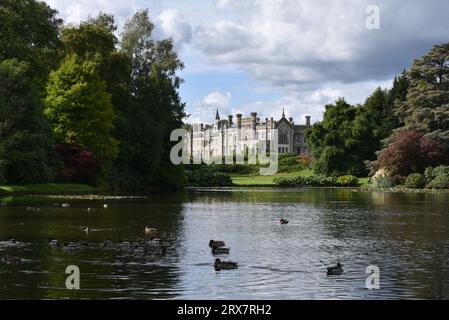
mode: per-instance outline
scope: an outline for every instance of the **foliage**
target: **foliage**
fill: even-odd
[[[396,111],[397,115],[403,124],[403,130],[412,131],[417,131],[435,139],[440,142],[445,150],[449,150],[449,70],[448,66],[449,62],[449,43],[434,46],[430,51],[421,58],[416,60],[408,73],[410,84],[407,95],[406,101],[399,105]]]
[[[31,183],[42,183],[54,180],[54,167],[57,162],[54,156],[51,130],[41,114],[42,109],[36,84],[31,76],[29,64],[15,59],[0,61],[0,182],[12,184]]]
[[[439,167],[431,168],[427,168],[425,172],[425,176],[426,180],[428,183],[427,187],[433,189],[449,189],[449,166],[437,166]]]
[[[58,36],[59,28],[63,21],[56,17],[57,11],[52,9],[44,2],[32,0],[1,0],[0,5],[0,61],[11,59],[15,59],[27,63],[29,67],[29,75],[33,80],[39,92],[45,88],[45,82],[50,70],[56,66],[58,62],[58,56],[57,51],[60,47],[60,42]]]
[[[64,182],[83,183],[94,185],[101,167],[101,162],[97,159],[94,156],[90,151],[75,143],[60,144],[56,146],[56,150],[64,163],[64,167],[59,176],[58,179]]]
[[[327,175],[335,175],[335,176],[348,174],[357,175],[364,175],[366,171],[364,163],[364,160],[373,160],[375,157],[375,151],[379,148],[381,136],[370,116],[363,108],[350,105],[343,99],[339,99],[333,104],[326,105],[323,121],[316,124],[306,132],[306,137],[309,145],[312,149],[314,159],[313,168],[316,173]]]
[[[291,178],[287,177],[288,178],[281,177],[274,179],[274,182],[280,186],[287,187],[328,187],[337,186],[337,178],[333,177],[317,176],[311,176],[307,177],[301,176],[292,177]]]
[[[223,173],[215,172],[206,168],[201,170],[191,171],[186,171],[187,185],[191,187],[223,187],[232,185],[232,181],[231,177],[227,174]]]
[[[357,177],[350,175],[345,175],[347,176],[342,176],[338,177],[336,181],[336,185],[343,187],[358,187],[359,185],[359,180]]]
[[[391,176],[398,175],[403,176],[407,176],[411,173],[424,173],[425,168],[447,162],[447,157],[442,148],[438,142],[419,133],[414,131],[407,132],[398,132],[388,147],[381,151],[375,164],[375,169],[388,168]]]
[[[375,189],[386,189],[394,187],[395,185],[394,181],[389,177],[387,176],[378,176],[380,177],[373,178],[371,183],[371,187]]]
[[[301,165],[305,168],[310,169],[312,164],[312,157],[308,155],[300,155],[298,159],[298,163]]]
[[[96,159],[101,161],[102,167],[99,179],[104,179],[109,171],[118,152],[118,142],[110,135],[113,128],[114,111],[111,102],[111,96],[106,90],[106,84],[99,76],[96,63],[89,61],[83,61],[78,55],[74,54],[65,59],[57,71],[51,72],[47,90],[46,105],[44,113],[53,125],[53,130],[58,143],[76,143],[91,151]]]
[[[121,150],[114,166],[114,175],[110,177],[109,183],[124,188],[136,185],[144,186],[156,183],[168,184],[175,179],[168,178],[183,173],[171,164],[169,154],[172,144],[169,136],[172,130],[182,126],[182,120],[185,116],[184,105],[181,101],[178,91],[181,80],[175,73],[184,67],[174,50],[172,39],[157,41],[153,39],[153,32],[154,26],[149,18],[148,11],[144,10],[137,13],[126,23],[122,34],[120,54],[130,61],[130,77],[127,91],[128,95],[122,100],[127,103],[121,103],[118,112],[117,127],[115,133],[121,144]],[[114,181],[114,177],[118,177],[117,173],[122,173],[119,181]]]
[[[426,185],[426,180],[423,174],[417,173],[413,173],[408,176],[405,182],[405,186],[408,188],[417,189],[423,189]]]

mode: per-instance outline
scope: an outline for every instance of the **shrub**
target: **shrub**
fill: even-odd
[[[404,132],[399,132],[393,139],[386,149],[383,149],[379,154],[378,159],[375,163],[374,167],[377,169],[388,167],[391,175],[394,175],[406,176],[414,172],[423,173],[426,167],[445,163],[447,161],[447,157],[442,147],[439,142],[430,138],[424,136],[420,133],[413,131],[406,131]]]
[[[437,166],[439,167],[431,168],[427,168],[425,172],[425,177],[427,182],[430,182],[439,176],[449,176],[449,166]]]
[[[424,175],[417,173],[413,173],[415,174],[411,174],[406,178],[405,185],[408,188],[418,189],[422,189],[425,187],[426,183],[426,181]]]
[[[374,188],[382,189],[391,188],[395,186],[395,184],[392,179],[387,176],[379,176],[377,177],[372,179],[372,184],[370,185]]]
[[[313,176],[307,177],[300,176],[296,177],[290,178],[281,177],[274,179],[274,182],[280,186],[289,187],[327,187],[336,186],[336,178],[332,177],[318,176]]]
[[[355,187],[359,186],[359,181],[357,177],[350,175],[345,175],[347,176],[342,176],[337,178],[336,183],[338,186],[347,187]]]
[[[449,189],[449,166],[438,166],[440,167],[426,169],[425,176],[428,183],[427,187],[433,189]]]
[[[98,173],[101,168],[101,162],[93,156],[92,152],[75,143],[71,143],[69,144],[60,144],[56,146],[56,150],[64,163],[64,167],[58,178],[59,181],[64,182],[95,184],[97,179]]]

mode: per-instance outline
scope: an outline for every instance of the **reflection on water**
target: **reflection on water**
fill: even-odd
[[[0,207],[0,257],[21,257],[21,264],[0,263],[0,298],[69,298],[118,299],[122,298],[145,299],[346,299],[449,298],[449,194],[440,193],[430,194],[370,193],[328,189],[303,191],[266,189],[235,189],[231,190],[199,190],[180,195],[152,196],[147,199],[119,200],[108,201],[108,209],[103,208],[104,202],[93,200],[71,200],[69,209],[54,205],[54,200],[42,198],[24,198],[6,199],[7,206]],[[208,243],[209,239],[224,240],[231,249],[231,254],[225,258],[239,263],[239,269],[216,272]],[[81,291],[70,291],[65,288],[65,267],[76,264],[81,270]],[[378,265],[381,271],[381,290],[370,291],[365,288],[366,268],[370,265]],[[87,242],[88,246],[71,251],[48,247],[48,238],[77,243]],[[341,261],[345,270],[342,276],[326,276],[326,268],[320,261],[330,265]],[[139,247],[129,249],[117,244],[120,240],[129,241]],[[145,236],[145,225],[158,230]],[[290,219],[289,225],[279,225],[279,218]],[[41,208],[40,212],[25,210],[29,205]],[[116,244],[109,247],[103,244],[109,238]],[[82,228],[87,226],[91,229],[88,234]],[[13,236],[17,243],[6,241]]]

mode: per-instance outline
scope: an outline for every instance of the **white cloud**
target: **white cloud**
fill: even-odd
[[[168,9],[163,11],[162,11],[158,18],[159,18],[161,28],[165,37],[173,37],[175,43],[178,47],[184,43],[188,43],[192,37],[192,29],[190,25],[184,17],[179,11],[172,9]]]
[[[223,93],[218,91],[214,91],[204,97],[201,102],[196,106],[194,108],[188,120],[188,121],[192,123],[205,122],[210,122],[214,120],[215,114],[217,110],[219,111],[221,116],[224,117],[228,114],[231,114],[232,109],[230,107],[230,103],[232,98],[232,94],[228,92]]]

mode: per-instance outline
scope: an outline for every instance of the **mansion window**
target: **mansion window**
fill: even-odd
[[[279,135],[279,144],[283,144],[284,145],[289,144],[289,132],[287,128],[286,127],[282,127],[280,130]]]

